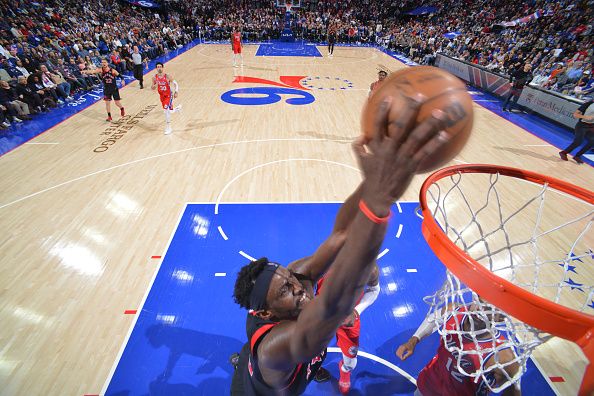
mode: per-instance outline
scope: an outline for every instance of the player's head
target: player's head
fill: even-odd
[[[156,65],[157,72],[160,74],[163,72],[164,68],[164,66],[162,62],[157,62]]]
[[[477,296],[471,304],[469,310],[471,313],[470,318],[472,319],[474,330],[482,330],[504,320],[503,314],[497,309],[479,296]]]
[[[387,72],[383,70],[380,70],[378,73],[378,80],[380,81],[384,80],[387,76]]]
[[[104,68],[108,68],[108,60],[106,59],[102,59],[101,62],[101,67]]]
[[[267,258],[262,258],[248,264],[241,269],[237,276],[234,292],[234,299],[241,307],[252,310],[259,316],[266,319],[296,319],[303,308],[312,298],[301,283],[290,270],[275,263],[270,263]]]

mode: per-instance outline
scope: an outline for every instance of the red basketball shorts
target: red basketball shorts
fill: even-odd
[[[352,327],[348,327],[344,326],[339,327],[336,334],[338,347],[340,348],[343,354],[351,358],[355,358],[358,352],[360,331],[360,320],[358,316]]]

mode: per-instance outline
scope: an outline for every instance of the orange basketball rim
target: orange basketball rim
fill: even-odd
[[[420,190],[420,203],[423,217],[422,230],[424,237],[436,255],[451,272],[470,288],[486,300],[512,316],[541,331],[575,342],[582,350],[589,361],[580,388],[579,395],[591,395],[594,390],[594,316],[566,307],[536,295],[496,275],[468,255],[461,249],[443,232],[428,206],[427,195],[430,186],[439,180],[450,176],[467,173],[496,174],[524,180],[541,185],[547,184],[549,188],[568,194],[594,206],[594,192],[585,189],[555,178],[524,170],[508,167],[478,164],[452,166],[436,171],[425,180]]]

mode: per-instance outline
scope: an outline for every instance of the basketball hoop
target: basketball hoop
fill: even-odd
[[[592,232],[594,221],[594,192],[551,177],[524,170],[500,166],[472,164],[445,168],[430,175],[422,185],[420,199],[423,219],[422,232],[430,247],[447,268],[446,281],[440,291],[424,299],[431,306],[429,311],[447,348],[459,354],[457,365],[460,373],[481,380],[496,392],[518,381],[533,350],[554,335],[575,342],[589,360],[578,394],[589,395],[594,389],[594,306],[594,283],[591,279],[579,280],[577,270],[585,268],[590,260],[594,263],[594,240]],[[515,350],[514,360],[521,368],[516,376],[507,376],[506,383],[494,388],[486,376],[496,368],[504,368],[508,363],[497,362],[488,368],[482,366],[470,373],[463,357],[464,353],[477,355],[477,351],[462,351],[445,343],[447,337],[471,336],[477,346],[477,331],[448,330],[444,324],[453,312],[453,307],[461,305],[479,307],[472,315],[481,315],[489,324],[479,332],[491,334],[503,330],[509,341],[504,345],[492,345],[491,352],[496,353],[504,348]]]

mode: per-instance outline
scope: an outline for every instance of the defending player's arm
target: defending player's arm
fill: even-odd
[[[413,335],[406,343],[399,346],[396,352],[396,356],[398,356],[401,360],[405,360],[413,354],[416,346],[422,339],[433,333],[437,330],[436,321],[439,312],[435,311],[427,315],[423,321],[419,326]]]
[[[152,82],[151,89],[154,90],[155,90],[157,86],[156,77],[157,76],[153,76],[152,78]]]
[[[324,291],[304,307],[296,321],[285,321],[274,327],[260,345],[258,351],[260,367],[289,375],[297,364],[310,361],[326,347],[345,318],[350,314],[369,279],[380,247],[385,235],[387,222],[379,219],[389,216],[391,205],[406,189],[421,159],[434,153],[447,140],[447,136],[439,133],[444,124],[443,120],[431,117],[411,131],[409,122],[415,119],[420,103],[409,99],[396,120],[388,120],[391,100],[384,100],[376,117],[374,138],[367,145],[368,151],[363,145],[363,140],[359,139],[354,146],[364,178],[361,188],[361,209],[355,215],[343,247],[332,265],[333,275],[325,281]]]

